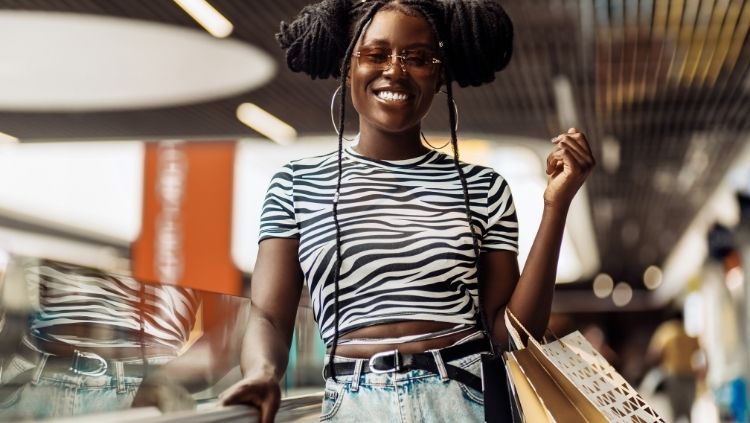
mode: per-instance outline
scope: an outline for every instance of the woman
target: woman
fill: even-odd
[[[289,163],[272,180],[263,209],[259,252],[252,284],[252,310],[242,358],[244,379],[222,394],[223,404],[242,403],[258,406],[263,422],[272,422],[280,399],[279,381],[286,368],[296,309],[303,281],[309,284],[315,316],[330,355],[324,370],[327,381],[321,420],[404,421],[483,421],[479,355],[489,349],[484,327],[499,345],[505,342],[503,311],[508,306],[536,336],[545,330],[550,311],[559,250],[568,206],[595,163],[584,135],[573,128],[553,140],[554,146],[546,164],[550,182],[544,194],[545,209],[538,233],[520,279],[517,261],[517,221],[510,191],[504,179],[491,169],[459,162],[454,107],[448,107],[454,158],[429,149],[421,143],[421,122],[443,84],[449,105],[453,105],[451,84],[478,85],[494,80],[494,74],[506,65],[512,52],[512,25],[502,9],[494,1],[326,1],[305,8],[291,25],[284,24],[278,37],[292,70],[306,72],[314,78],[341,77],[342,99],[348,89],[360,119],[357,146],[341,149],[345,103],[340,108],[339,152]]]

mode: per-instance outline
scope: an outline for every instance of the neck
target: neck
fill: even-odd
[[[359,141],[355,148],[356,152],[362,155],[373,159],[384,160],[402,160],[417,157],[425,154],[430,150],[421,143],[419,126],[397,133],[387,132],[364,125],[362,124]]]

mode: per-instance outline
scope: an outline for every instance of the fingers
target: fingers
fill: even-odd
[[[593,159],[588,152],[584,146],[572,139],[568,135],[563,138],[558,138],[555,145],[559,148],[565,149],[570,151],[572,155],[580,165],[587,167],[593,165]]]
[[[554,143],[557,139],[568,138],[573,140],[584,148],[587,153],[593,157],[590,147],[585,135],[575,128],[570,128],[565,134],[561,134],[551,139]]]
[[[261,413],[261,423],[274,423],[274,418],[277,412],[279,407],[280,399],[278,396],[273,396],[270,398],[266,398],[266,401],[262,401],[260,409]]]
[[[594,165],[593,159],[581,146],[568,140],[563,139],[557,142],[553,150],[547,157],[547,167],[546,172],[549,176],[560,172],[564,169],[566,164],[574,171],[579,171],[584,174],[588,174]]]
[[[560,149],[564,149],[571,152],[571,156],[575,159],[575,163],[579,165],[585,170],[589,170],[595,166],[595,160],[588,142],[584,134],[580,132],[577,128],[570,128],[565,134],[561,134],[555,137],[551,140],[555,145],[554,152]],[[550,174],[562,166],[562,162],[554,159],[552,154],[548,157],[547,164],[547,173]]]
[[[275,416],[280,404],[280,389],[278,384],[248,384],[248,382],[243,380],[236,383],[228,389],[219,395],[219,400],[222,405],[242,404],[257,407],[260,413],[260,421],[263,423],[273,423]]]
[[[549,175],[553,175],[563,171],[566,163],[571,167],[575,168],[580,167],[577,162],[576,158],[572,155],[571,151],[564,148],[556,148],[548,157],[547,162],[548,164],[546,173]]]
[[[244,403],[248,401],[243,401],[246,394],[246,387],[239,382],[237,383],[220,394],[218,398],[222,406],[223,405],[230,405]]]

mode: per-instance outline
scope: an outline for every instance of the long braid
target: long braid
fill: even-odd
[[[453,98],[451,86],[452,82],[449,77],[446,80],[446,90],[448,101],[449,116],[451,136],[451,142],[454,158],[454,165],[457,169],[462,186],[467,221],[471,234],[474,253],[474,267],[478,273],[480,256],[480,250],[477,235],[472,222],[469,195],[467,183],[465,175],[459,161],[459,154],[456,130],[455,125],[456,118],[453,106]],[[477,292],[479,293],[478,304],[479,317],[482,330],[489,341],[491,352],[497,356],[495,343],[492,341],[491,330],[482,301],[480,286],[481,282],[477,274]]]
[[[329,356],[329,362],[333,363],[337,347],[339,336],[339,284],[342,261],[341,252],[341,230],[338,218],[338,208],[342,179],[343,145],[344,123],[345,119],[346,77],[349,71],[350,60],[352,56],[354,47],[368,22],[383,4],[375,3],[367,12],[362,19],[347,49],[341,66],[340,79],[341,99],[339,107],[338,159],[338,171],[336,189],[333,201],[333,216],[336,233],[336,263],[334,277],[334,334],[331,349]],[[335,366],[331,365],[331,376],[336,382]]]

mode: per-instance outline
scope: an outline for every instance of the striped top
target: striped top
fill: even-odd
[[[158,346],[170,348],[177,354],[188,339],[194,323],[200,300],[195,291],[181,287],[143,284],[132,278],[103,272],[98,270],[47,261],[25,267],[25,276],[30,292],[38,290],[39,310],[30,317],[30,336],[46,341],[60,342],[79,347],[98,347],[139,348],[141,344],[141,321],[144,327],[145,347]],[[82,324],[87,331],[81,335],[80,330]]]
[[[435,151],[412,159],[387,161],[368,158],[348,148],[343,151],[342,182],[338,213],[341,230],[342,267],[339,283],[340,335],[369,325],[408,320],[423,320],[475,325],[477,310],[477,271],[473,263],[474,253],[466,216],[462,186],[451,156]],[[332,209],[337,177],[337,151],[330,154],[289,162],[272,178],[262,209],[259,242],[268,238],[299,238],[299,263],[310,292],[313,311],[324,341],[330,346],[334,332],[334,282],[336,243]],[[461,163],[467,181],[473,222],[479,233],[480,251],[505,250],[517,253],[518,223],[510,189],[506,181],[491,168]]]

